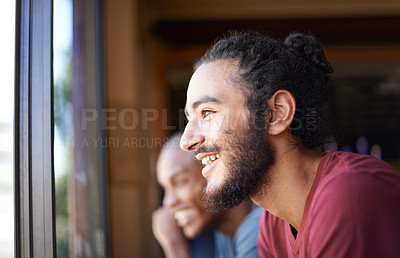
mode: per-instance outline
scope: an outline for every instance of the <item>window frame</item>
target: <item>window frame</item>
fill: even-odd
[[[53,0],[16,0],[15,57],[14,151],[14,225],[15,231],[14,257],[30,257],[47,258],[56,257],[55,196],[54,157],[54,120],[53,39]],[[81,17],[89,17],[85,22],[88,30],[92,31],[94,37],[82,41],[84,49],[92,51],[82,53],[82,58],[86,60],[89,73],[86,78],[90,85],[88,92],[96,92],[93,105],[100,112],[105,105],[104,91],[102,39],[103,4],[101,0],[92,0],[73,7],[79,9]],[[106,150],[101,149],[96,152],[91,160],[96,162],[99,173],[100,225],[104,234],[104,240],[97,244],[104,244],[104,256],[109,257],[108,191]],[[94,129],[99,137],[104,137],[105,133],[101,126],[105,120],[101,117],[97,122]]]
[[[14,190],[15,212],[15,257],[39,257],[48,258],[56,256],[55,243],[54,210],[54,185],[53,142],[54,137],[53,104],[52,38],[53,14],[53,0],[21,0],[16,3],[15,91],[14,146]]]

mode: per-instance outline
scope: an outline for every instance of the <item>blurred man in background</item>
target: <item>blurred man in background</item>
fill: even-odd
[[[256,245],[259,221],[262,211],[261,207],[255,206],[248,198],[237,206],[226,211],[222,214],[216,215],[205,209],[202,202],[202,192],[207,183],[201,173],[202,164],[194,158],[191,153],[182,151],[179,147],[181,133],[177,133],[171,137],[162,150],[157,163],[157,180],[165,191],[163,205],[153,213],[153,233],[160,244],[167,258],[186,257],[240,257],[247,258],[258,257],[258,251]]]

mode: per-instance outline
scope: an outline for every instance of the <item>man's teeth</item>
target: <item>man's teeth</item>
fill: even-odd
[[[207,165],[214,161],[215,160],[220,158],[220,155],[218,154],[214,155],[211,155],[206,157],[202,159],[202,163],[203,165]]]
[[[195,213],[195,211],[190,209],[186,209],[188,210],[182,210],[174,213],[174,216],[178,223],[178,225],[183,226],[187,223],[194,217]]]

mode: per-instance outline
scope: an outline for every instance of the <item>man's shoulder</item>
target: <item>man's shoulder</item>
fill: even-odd
[[[219,231],[215,231],[214,235],[215,239],[216,247],[216,257],[238,257],[242,258],[247,257],[255,258],[258,257],[258,250],[256,245],[258,233],[259,222],[263,209],[256,205],[249,214],[244,218],[237,231],[233,239]]]
[[[249,236],[252,237],[257,237],[260,219],[263,211],[264,209],[256,205],[255,204],[252,210],[243,220],[239,227],[235,236],[235,238],[239,241],[245,241]]]
[[[318,206],[318,211],[320,204],[324,206],[326,210],[329,210],[327,206],[332,206],[336,209],[346,210],[343,208],[347,206],[351,212],[354,207],[361,207],[365,205],[367,209],[371,204],[380,205],[388,204],[392,202],[400,201],[400,174],[387,164],[380,160],[370,156],[352,153],[338,152],[334,152],[327,154],[329,155],[325,161],[324,168],[320,175],[316,176],[316,184],[312,199],[313,206]]]
[[[338,250],[343,250],[343,255],[339,254],[337,256],[348,256],[357,257],[365,256],[365,249],[375,255],[377,251],[382,252],[393,249],[397,245],[398,237],[400,209],[400,175],[384,162],[369,156],[350,153],[329,153],[329,156],[325,156],[325,172],[324,177],[320,178],[314,193],[306,206],[306,219],[304,229],[305,249],[313,256],[326,256],[330,257]],[[383,243],[374,242],[371,246],[370,239],[376,239]],[[357,253],[356,250],[362,250],[363,254]]]
[[[206,257],[211,257],[213,256],[215,252],[214,239],[214,231],[211,230],[203,232],[201,235],[193,239],[189,239],[189,243],[193,258],[197,258]]]
[[[250,224],[256,223],[254,224],[258,225],[260,218],[264,209],[257,205],[254,205],[254,206],[251,211],[246,217],[243,221],[243,223],[241,224],[252,223]],[[245,224],[244,226],[246,226]]]
[[[389,165],[387,163],[372,156],[353,153],[336,151],[337,152],[327,152],[322,160],[319,168],[318,169],[317,176],[318,184],[324,185],[324,183],[330,183],[342,177],[350,178],[355,177],[360,179],[373,177],[379,180],[385,180],[389,182],[391,181],[395,184],[400,184],[400,174],[397,172]]]

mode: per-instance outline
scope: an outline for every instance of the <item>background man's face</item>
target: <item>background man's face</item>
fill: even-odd
[[[230,60],[222,60],[201,65],[193,75],[188,87],[186,110],[189,121],[181,140],[181,148],[196,151],[196,158],[202,161],[205,166],[202,171],[203,176],[207,179],[207,186],[205,190],[205,200],[212,210],[222,212],[236,205],[253,194],[259,184],[266,180],[264,175],[273,161],[272,152],[266,138],[266,130],[253,130],[249,122],[250,114],[246,104],[246,99],[236,79],[237,74],[236,61]]]
[[[194,159],[191,153],[183,151],[175,147],[164,149],[157,163],[157,178],[159,182],[165,190],[163,205],[171,209],[177,222],[178,226],[182,228],[186,237],[191,238],[197,237],[201,233],[209,228],[214,219],[214,215],[205,209],[202,204],[202,189],[205,187],[206,183],[200,172],[202,168],[201,163]]]

